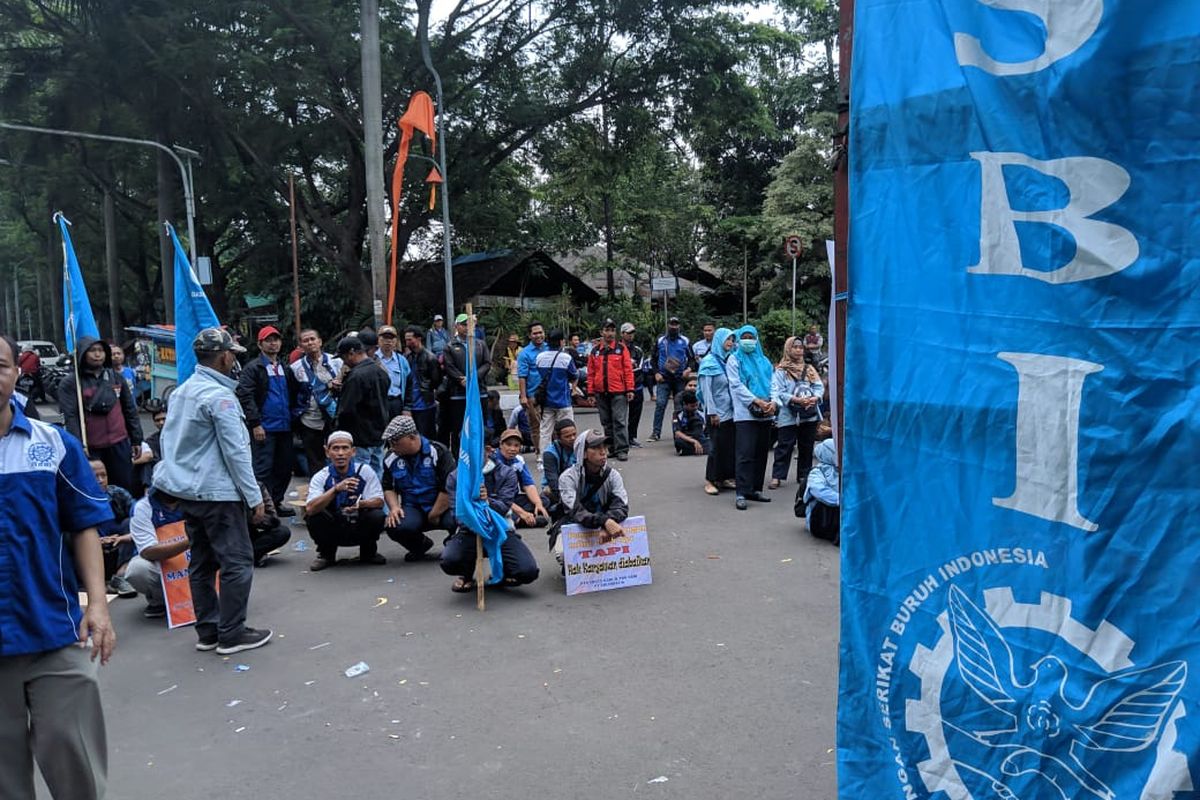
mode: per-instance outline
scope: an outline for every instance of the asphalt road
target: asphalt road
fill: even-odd
[[[354,796],[356,800],[469,797],[522,800],[563,795],[597,800],[632,797],[833,799],[834,795],[838,550],[808,536],[792,514],[790,487],[771,493],[776,502],[737,512],[730,491],[714,498],[702,494],[703,460],[677,457],[664,441],[637,451],[620,469],[630,490],[632,512],[648,517],[654,583],[646,586],[569,598],[541,530],[524,534],[544,569],[537,583],[519,590],[490,590],[486,613],[476,611],[472,595],[456,595],[435,562],[404,564],[400,547],[384,539],[388,565],[307,572],[313,553],[286,549],[255,575],[249,623],[276,631],[268,647],[229,658],[193,650],[194,633],[141,618],[142,600],[113,600],[112,611],[119,638],[117,656],[101,673],[110,744],[110,796],[122,800]],[[349,680],[342,671],[361,660],[371,665],[368,674]],[[307,538],[302,522],[293,524],[293,541]]]

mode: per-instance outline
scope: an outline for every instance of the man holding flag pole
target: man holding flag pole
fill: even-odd
[[[475,363],[475,348],[464,348],[467,354],[465,395],[466,399],[457,471],[452,477],[455,502],[455,515],[459,523],[458,531],[446,541],[441,558],[442,571],[463,577],[463,567],[470,563],[470,540],[474,538],[475,568],[473,580],[464,579],[455,584],[456,590],[470,590],[472,582],[477,593],[477,609],[485,610],[484,584],[512,586],[533,582],[539,575],[536,560],[512,527],[511,521],[488,504],[485,483],[485,466],[495,464],[484,456],[484,427]],[[466,309],[468,320],[468,343],[474,339],[474,317],[469,303]]]

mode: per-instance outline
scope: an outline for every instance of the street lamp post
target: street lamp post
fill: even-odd
[[[73,138],[80,138],[151,147],[163,152],[173,160],[179,169],[184,196],[188,228],[188,241],[192,267],[196,266],[196,245],[194,219],[195,215],[195,206],[190,173],[191,157],[200,155],[195,151],[180,147],[175,148],[189,158],[187,168],[173,149],[155,141],[66,130],[44,128],[19,124],[0,122],[0,128],[35,133]]]

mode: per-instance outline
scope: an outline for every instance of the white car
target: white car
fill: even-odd
[[[43,362],[61,366],[69,360],[68,356],[63,355],[54,343],[46,340],[21,340],[17,342],[19,348],[23,351],[27,349],[33,350]]]

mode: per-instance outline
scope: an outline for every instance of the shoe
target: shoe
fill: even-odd
[[[768,503],[773,499],[760,491],[751,494],[746,497],[749,499],[757,502]]]
[[[131,598],[139,596],[137,590],[122,576],[118,575],[114,575],[108,582],[106,587],[108,591],[117,595],[122,598]]]
[[[713,484],[707,481],[704,487],[705,493],[711,496],[719,495],[719,489]]]
[[[166,609],[165,605],[161,604],[156,605],[152,604],[148,604],[143,611],[143,617],[147,619],[158,619],[166,617]]]
[[[620,453],[615,456],[618,461],[624,462],[628,461],[628,453]]]
[[[772,479],[768,485],[768,489],[773,490],[778,489],[782,482],[778,479]]]
[[[200,637],[195,646],[196,651],[210,651],[215,650],[218,646],[218,638],[215,633],[207,637]]]
[[[732,479],[728,479],[721,482],[720,488],[731,489],[736,489],[736,481]]]
[[[406,553],[403,560],[407,563],[419,562],[425,560],[426,555],[433,546],[433,541],[426,536],[422,549],[412,550]]]
[[[375,553],[367,557],[359,556],[357,563],[361,565],[385,565],[387,561],[386,557],[379,553]]]
[[[255,629],[248,627],[244,627],[242,633],[235,641],[219,645],[215,650],[220,655],[231,655],[236,653],[259,648],[269,642],[273,635],[272,631],[268,629]]]
[[[641,448],[643,445],[639,440],[635,439],[630,439],[630,446],[634,448]]]
[[[316,572],[321,571],[332,566],[336,563],[334,559],[326,558],[322,556],[317,556],[310,565],[310,572]]]
[[[656,442],[660,441],[660,436],[657,434],[653,434],[649,437],[648,441],[652,442]]]
[[[281,518],[290,517],[294,517],[296,513],[295,509],[291,506],[284,504],[277,504],[276,509],[276,516]]]
[[[269,554],[264,554],[254,560],[254,568],[260,568],[265,567],[269,559],[270,555]]]
[[[745,497],[739,496],[735,499],[735,506],[739,511],[748,509],[748,504]]]

